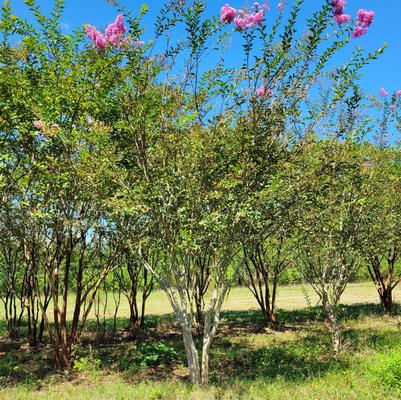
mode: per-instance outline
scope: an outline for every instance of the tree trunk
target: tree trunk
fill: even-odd
[[[340,326],[339,326],[337,313],[334,306],[330,303],[328,299],[323,300],[323,305],[327,315],[329,325],[329,329],[331,336],[333,348],[335,355],[339,354],[341,350],[341,335]]]
[[[132,290],[129,296],[128,295],[128,300],[130,312],[129,323],[129,330],[133,333],[134,333],[138,326],[138,310],[136,300],[136,295],[132,296]]]
[[[186,325],[182,324],[183,339],[186,353],[188,366],[190,374],[190,382],[193,384],[201,384],[201,378],[198,352],[195,345],[191,331]]]
[[[62,296],[62,302],[60,312],[60,327],[61,349],[61,357],[62,363],[61,367],[67,370],[70,366],[71,359],[70,356],[70,351],[67,322],[66,314],[67,316],[68,298],[69,278],[71,266],[73,245],[72,242],[72,235],[70,232],[68,239],[65,262],[63,281]]]
[[[393,299],[392,293],[394,288],[398,285],[401,280],[401,276],[395,276],[395,265],[399,257],[399,254],[395,248],[391,248],[387,257],[387,267],[385,271],[381,271],[383,270],[381,259],[376,255],[372,255],[369,257],[368,270],[370,276],[375,285],[380,298],[384,313],[389,315],[392,313]]]
[[[144,290],[142,297],[141,312],[140,321],[139,325],[142,330],[144,328],[145,316],[145,311],[147,296],[146,297],[145,287]]]
[[[276,327],[276,314],[274,309],[265,309],[264,312],[264,319],[266,327],[272,330],[274,330]]]
[[[392,292],[392,288],[390,287],[385,287],[382,292],[379,292],[380,297],[383,310],[385,314],[390,315],[392,314],[392,307],[393,303]]]
[[[201,370],[202,374],[201,377],[201,381],[202,385],[208,385],[209,381],[209,358],[210,350],[212,339],[211,337],[207,337],[209,338],[204,338],[204,341],[202,351],[202,359]]]

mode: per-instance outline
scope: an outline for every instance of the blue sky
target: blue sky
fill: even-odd
[[[366,92],[378,94],[381,87],[385,87],[390,93],[401,88],[401,0],[347,0],[346,12],[354,16],[359,8],[375,10],[376,14],[375,22],[366,36],[354,41],[355,45],[361,46],[367,50],[372,51],[383,45],[384,41],[388,44],[388,48],[380,58],[364,70],[364,76],[361,81],[362,86]],[[63,19],[63,23],[66,31],[86,23],[90,23],[99,27],[103,27],[113,20],[116,14],[116,9],[104,0],[66,0],[66,9]],[[151,37],[152,25],[154,20],[164,1],[154,0],[130,0],[125,2],[131,4],[134,10],[139,9],[142,3],[146,3],[149,8],[149,13],[143,21],[149,33],[144,35]],[[303,21],[314,11],[319,8],[320,0],[306,0],[303,9]],[[29,17],[23,0],[11,0],[15,14]],[[228,0],[208,1],[208,15],[218,15],[221,5]],[[53,0],[38,0],[39,4],[43,5],[44,11],[48,10]],[[241,7],[245,2],[241,0],[233,0],[229,3],[236,7]],[[230,52],[232,59],[237,59],[235,45]],[[270,7],[274,10],[278,0],[270,0]],[[339,64],[344,61],[344,54],[337,56]],[[292,4],[292,0],[287,0],[288,4]],[[266,22],[270,20],[268,14]]]

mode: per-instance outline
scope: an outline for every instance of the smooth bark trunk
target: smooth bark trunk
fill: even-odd
[[[339,354],[341,350],[341,333],[337,313],[335,309],[335,305],[330,304],[328,301],[324,301],[323,304],[328,320],[329,325],[329,329],[331,336],[332,344],[335,355]]]

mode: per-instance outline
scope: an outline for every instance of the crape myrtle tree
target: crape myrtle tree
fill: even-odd
[[[119,290],[122,291],[128,302],[130,311],[129,322],[129,329],[133,334],[137,328],[144,328],[145,316],[146,302],[154,287],[154,279],[147,268],[145,268],[144,264],[139,256],[129,249],[124,251],[120,260],[120,267],[114,273],[119,284]],[[147,249],[143,254],[148,263],[156,270],[159,256],[158,252],[151,252]],[[141,300],[140,305],[138,301],[140,295]]]
[[[303,1],[296,1],[290,9],[289,18],[285,19],[285,3],[279,2],[277,16],[267,24],[263,22],[267,10],[262,6],[257,6],[255,15],[246,9],[236,10],[227,5],[222,8],[222,22],[233,24],[242,38],[244,61],[241,69],[243,84],[251,95],[246,98],[246,107],[238,119],[236,131],[241,148],[239,152],[238,171],[242,174],[237,197],[241,198],[239,215],[241,232],[240,236],[245,260],[243,279],[255,297],[264,316],[266,326],[273,328],[276,322],[275,309],[276,294],[280,275],[289,264],[290,251],[294,243],[290,240],[292,228],[291,208],[295,198],[287,186],[287,179],[284,172],[288,163],[295,157],[299,148],[297,144],[307,130],[313,130],[324,118],[333,118],[333,110],[337,110],[342,101],[357,78],[359,69],[382,51],[364,57],[358,48],[351,60],[330,71],[325,70],[327,63],[335,53],[347,45],[356,34],[347,23],[351,18],[344,11],[344,2],[328,1],[307,20],[305,29],[300,36],[297,32],[299,22],[298,17],[303,5]],[[328,79],[332,81],[332,89],[323,102],[306,116],[304,110],[308,101],[309,91],[319,82]],[[359,12],[356,25],[360,26],[364,12]],[[372,13],[366,12],[371,23]],[[260,23],[260,28],[252,29]],[[263,18],[260,22],[256,16]]]
[[[364,154],[365,154],[364,167],[368,183],[367,188],[367,194],[366,211],[364,215],[364,228],[360,240],[361,255],[366,262],[369,274],[376,287],[384,313],[392,314],[393,298],[393,290],[401,282],[400,259],[401,232],[399,223],[401,210],[400,206],[401,184],[401,168],[398,144],[391,142],[392,134],[399,122],[399,112],[401,91],[397,91],[388,100],[389,94],[382,88],[381,95],[385,98],[382,105],[383,115],[378,124],[376,139],[375,143],[365,143]]]
[[[250,226],[257,218],[274,220],[274,213],[260,200],[269,195],[271,175],[281,167],[278,163],[294,143],[291,133],[299,131],[302,120],[302,102],[311,87],[324,74],[326,65],[333,55],[355,38],[367,32],[374,13],[363,11],[358,14],[356,25],[352,26],[341,2],[327,2],[307,22],[307,30],[297,34],[298,15],[304,2],[296,1],[290,10],[288,20],[284,16],[282,4],[275,20],[269,26],[267,6],[255,4],[253,8],[237,10],[228,5],[222,6],[220,20],[205,18],[205,4],[200,1],[188,2],[174,1],[165,6],[156,22],[156,40],[140,48],[140,65],[128,59],[123,68],[126,72],[119,95],[120,113],[117,136],[125,162],[131,164],[121,180],[121,192],[116,196],[123,199],[126,214],[142,212],[149,226],[143,239],[144,246],[153,241],[161,252],[160,270],[156,271],[144,260],[145,264],[167,295],[182,330],[191,380],[195,383],[207,383],[210,345],[218,327],[220,310],[237,265],[242,265],[241,242],[247,242],[244,224]],[[211,297],[204,312],[204,330],[201,356],[196,346],[193,333],[195,279],[189,278],[200,271],[194,260],[205,255],[209,256]],[[359,47],[350,60],[334,70],[335,81],[331,104],[322,109],[319,118],[343,98],[365,64],[382,51],[365,56]],[[245,63],[237,68],[226,68],[220,50],[226,50],[228,38],[243,46]],[[101,57],[105,55],[112,44],[107,35],[90,26],[87,34]],[[267,235],[263,227],[258,243],[263,243]],[[256,195],[260,211],[250,205]],[[150,76],[142,72],[149,63]],[[233,27],[235,31],[229,34],[225,25]],[[274,154],[273,147],[285,149]],[[156,49],[165,49],[156,57]],[[313,127],[314,116],[307,122]],[[136,250],[142,254],[141,243]],[[276,208],[286,210],[280,204]]]
[[[35,25],[13,15],[10,2],[4,2],[1,24],[1,118],[0,129],[4,152],[1,162],[2,179],[12,191],[2,211],[3,220],[21,248],[26,271],[27,313],[32,323],[33,336],[32,344],[36,344],[36,328],[38,321],[42,321],[49,335],[54,353],[54,362],[57,367],[69,368],[73,363],[76,344],[102,282],[113,267],[120,248],[118,233],[106,218],[108,197],[112,189],[113,166],[117,165],[109,127],[97,117],[107,105],[109,89],[107,65],[93,52],[82,51],[84,36],[82,29],[71,35],[61,33],[62,1],[56,1],[50,17],[43,15],[39,6],[33,1],[26,1],[35,22]],[[67,314],[71,309],[72,323],[67,325]],[[76,295],[71,305],[68,300],[71,293]]]
[[[302,170],[302,176],[299,170],[295,177],[299,182],[300,186],[298,194],[299,198],[298,209],[298,239],[300,267],[305,279],[318,295],[326,314],[333,345],[334,352],[338,353],[341,348],[341,335],[338,318],[338,304],[347,284],[360,266],[361,260],[358,251],[358,240],[363,227],[363,218],[365,211],[365,184],[362,157],[359,145],[351,140],[341,141],[336,138],[320,139],[311,137],[304,146],[299,166]]]
[[[232,169],[237,147],[230,118],[219,119],[214,116],[215,124],[204,122],[211,99],[219,95],[219,86],[215,81],[223,74],[221,70],[212,71],[200,72],[200,58],[205,59],[211,35],[221,28],[220,22],[200,19],[205,7],[200,1],[191,6],[177,2],[164,9],[162,15],[156,22],[156,36],[159,41],[167,37],[163,55],[153,57],[151,47],[148,53],[145,45],[139,49],[139,63],[129,59],[122,67],[125,71],[121,89],[118,95],[120,119],[117,123],[118,130],[115,134],[125,171],[120,177],[120,191],[116,193],[115,204],[118,213],[125,213],[128,217],[145,224],[139,243],[136,236],[128,242],[132,251],[153,275],[159,287],[166,293],[182,331],[192,383],[207,383],[210,346],[218,326],[221,307],[232,280],[233,260],[238,248],[234,239],[236,201],[233,191],[238,180]],[[211,298],[207,303],[203,322],[204,328],[200,357],[193,333],[194,319],[196,306],[194,293],[198,286],[195,277],[198,266],[197,260],[203,258],[206,252],[210,269],[210,284]],[[168,37],[172,35],[171,31],[180,22],[187,26],[189,37],[171,47]],[[189,60],[182,61],[185,67],[183,79],[178,77],[176,58],[183,58],[183,48],[189,51]],[[158,270],[154,269],[146,256],[148,249],[159,249]],[[199,74],[195,89],[194,77]]]
[[[368,154],[365,166],[369,181],[369,200],[366,205],[365,222],[365,230],[360,242],[362,250],[361,254],[366,261],[369,274],[377,289],[384,312],[388,314],[392,314],[393,296],[393,290],[401,282],[401,272],[399,268],[401,232],[399,224],[401,183],[400,178],[400,159],[398,150],[391,148],[385,149],[372,146]]]

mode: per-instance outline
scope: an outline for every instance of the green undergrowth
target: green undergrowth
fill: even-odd
[[[401,340],[400,317],[382,317],[377,306],[367,304],[342,307],[340,311],[343,331],[344,350],[340,356],[334,358],[330,350],[330,342],[321,311],[318,307],[301,310],[280,312],[278,330],[274,332],[264,330],[262,318],[255,312],[224,312],[220,332],[213,345],[211,359],[211,385],[205,389],[189,385],[182,342],[179,331],[170,317],[148,320],[147,329],[135,338],[119,337],[101,339],[94,334],[81,342],[77,350],[77,360],[73,371],[67,375],[55,372],[51,366],[51,353],[49,345],[33,350],[23,342],[16,345],[3,340],[0,354],[0,399],[205,399],[348,399],[401,399]]]

